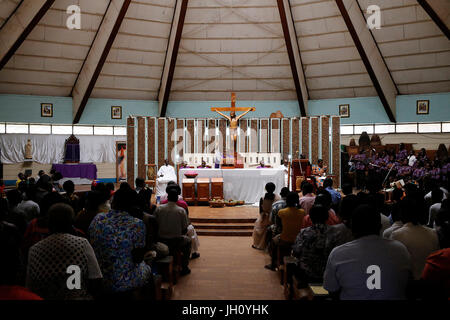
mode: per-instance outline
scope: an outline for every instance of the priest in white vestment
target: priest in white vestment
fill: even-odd
[[[168,160],[167,159],[164,161],[164,165],[159,168],[157,175],[158,177],[156,181],[156,197],[160,197],[166,194],[166,190],[167,184],[171,181],[177,182],[177,176],[174,167],[170,165]]]
[[[291,190],[291,186],[287,184],[289,184],[288,178],[289,176],[289,162],[286,160],[284,160],[283,164],[279,167],[284,171],[285,175],[285,184],[284,186],[289,188],[289,190]],[[291,177],[292,179],[292,174]]]

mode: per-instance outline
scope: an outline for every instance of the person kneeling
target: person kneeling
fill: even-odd
[[[179,207],[176,203],[178,200],[178,194],[176,190],[170,189],[168,193],[168,203],[160,206],[156,209],[155,214],[158,226],[158,235],[159,241],[167,245],[171,253],[177,250],[180,250],[182,254],[182,262],[181,260],[182,268],[181,275],[186,275],[190,273],[190,269],[188,267],[192,243],[191,242],[191,238],[186,235],[188,226],[189,225],[187,216],[183,208]]]

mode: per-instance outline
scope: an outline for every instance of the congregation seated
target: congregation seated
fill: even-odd
[[[21,249],[22,234],[17,226],[6,221],[8,213],[8,204],[6,199],[0,198],[0,254],[2,258],[2,263],[0,263],[0,300],[41,300],[43,299],[24,286],[24,275],[25,273],[23,261],[21,258]]]
[[[324,275],[324,281],[323,286],[333,298],[344,300],[387,300],[406,299],[406,289],[412,272],[410,255],[407,249],[402,243],[380,237],[381,222],[380,215],[370,205],[361,205],[353,211],[351,227],[355,240],[334,248],[329,255]],[[377,279],[377,275],[383,277],[382,284]]]
[[[352,213],[356,208],[358,204],[358,200],[356,195],[350,194],[345,196],[340,203],[340,207],[337,215],[341,223],[330,226],[330,231],[334,236],[335,247],[351,241],[354,240],[353,235],[351,229],[351,225]]]
[[[126,183],[122,183],[120,189],[114,193],[111,212],[97,214],[92,221],[89,227],[89,238],[97,258],[103,275],[105,288],[106,292],[110,293],[125,292],[132,291],[141,288],[148,288],[151,284],[151,267],[143,261],[145,252],[146,229],[143,221],[134,217],[129,214],[132,208],[132,204],[136,203],[137,197],[136,192]]]
[[[303,184],[302,182],[302,195],[300,198],[299,203],[301,207],[305,212],[306,215],[308,215],[310,210],[314,204],[316,196],[313,194],[314,189],[313,185],[309,183],[305,180]]]
[[[294,192],[290,192],[287,196],[286,201],[287,208],[279,210],[278,215],[282,224],[282,229],[281,233],[272,238],[269,244],[269,252],[271,256],[271,263],[264,267],[271,270],[276,270],[278,257],[278,247],[286,247],[290,248],[295,241],[298,234],[303,227],[305,214],[304,210],[298,208],[299,204],[299,198],[298,194]]]
[[[297,265],[295,271],[299,284],[299,288],[305,288],[312,283],[321,283],[329,254],[334,247],[334,233],[330,231],[330,226],[326,225],[328,217],[328,209],[321,205],[314,205],[310,211],[312,226],[302,229],[298,235],[293,246],[293,256],[298,259]]]
[[[259,216],[256,221],[253,232],[253,243],[252,247],[256,249],[264,250],[266,247],[268,242],[266,238],[267,230],[271,223],[270,219],[270,215],[272,211],[272,206],[274,202],[280,200],[280,197],[274,193],[276,187],[274,183],[270,182],[266,184],[265,189],[267,191],[263,198],[260,199],[259,206]]]
[[[331,197],[331,206],[336,209],[339,204],[341,199],[341,194],[333,188],[333,182],[332,178],[326,178],[324,182],[323,183],[323,188],[330,193]]]
[[[392,232],[391,239],[401,242],[408,250],[411,256],[412,267],[412,271],[414,279],[419,279],[423,271],[427,256],[433,252],[439,250],[439,243],[437,234],[435,230],[420,224],[420,215],[422,207],[421,206],[416,199],[407,196],[400,204],[403,226],[400,228]]]
[[[75,213],[79,212],[80,208],[80,200],[78,196],[74,193],[75,191],[75,186],[73,182],[74,181],[68,180],[63,183],[63,189],[65,193],[63,196],[66,198],[70,205],[73,209]]]
[[[181,275],[185,275],[190,273],[190,270],[188,266],[192,243],[191,238],[187,236],[187,229],[189,224],[187,215],[183,208],[179,207],[176,203],[178,200],[178,194],[176,190],[170,189],[168,193],[168,203],[160,206],[154,211],[158,226],[158,240],[168,246],[171,253],[173,253],[177,250],[180,250],[182,254],[181,266],[182,265]]]
[[[315,198],[314,205],[318,204],[322,205],[327,208],[329,214],[326,223],[328,225],[334,225],[340,223],[339,219],[336,214],[334,210],[331,207],[331,196],[329,192],[323,189],[319,189],[319,190],[316,197]],[[304,228],[312,226],[312,222],[310,217],[309,215],[305,215],[305,216],[302,228]]]
[[[191,244],[192,242],[190,258],[193,259],[200,257],[200,255],[198,252],[198,248],[200,245],[198,237],[194,227],[191,223],[188,224],[186,235],[191,238]],[[178,200],[176,201],[176,205],[184,209],[187,216],[189,219],[189,212],[188,205],[183,199],[181,195],[181,189],[179,185],[172,181],[168,185],[166,189],[166,194],[168,194],[170,190],[175,190],[178,195]],[[168,202],[167,196],[160,204],[167,204]]]
[[[288,187],[283,187],[280,192],[280,196],[279,200],[273,202],[270,215],[270,221],[271,225],[267,229],[266,241],[269,243],[272,238],[282,232],[282,223],[280,218],[278,214],[280,210],[286,208],[287,205],[286,200],[287,196],[290,192]]]
[[[72,235],[72,222],[74,214],[72,207],[66,204],[59,203],[51,206],[48,212],[48,222],[49,236],[30,247],[27,270],[26,286],[41,297],[47,300],[82,300],[91,299],[98,293],[101,286],[102,273],[98,264],[93,248],[86,239]],[[67,273],[72,274],[79,275],[80,279],[67,279]],[[70,266],[77,266],[71,269]]]

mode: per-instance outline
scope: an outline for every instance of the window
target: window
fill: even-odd
[[[349,125],[345,126],[341,126],[340,129],[341,134],[345,134],[352,135],[353,133],[353,125]],[[331,131],[331,126],[330,129]]]
[[[114,135],[119,136],[125,136],[127,135],[126,128],[127,127],[114,127]]]
[[[94,129],[94,135],[113,135],[113,127],[99,127],[95,126]]]
[[[446,123],[442,123],[442,132],[450,132],[450,123],[448,122]]]
[[[397,133],[417,133],[417,124],[398,124],[397,123],[396,128]]]
[[[71,135],[72,133],[72,126],[65,126],[59,125],[57,126],[53,125],[52,128],[52,134],[58,134]]]
[[[93,135],[93,127],[91,126],[74,126],[73,129],[73,133],[76,135]]]
[[[30,125],[30,134],[51,134],[51,126],[49,125]]]
[[[372,125],[363,125],[359,126],[355,126],[354,130],[355,134],[360,134],[365,131],[366,132],[369,134],[373,134],[374,128],[374,126]]]
[[[419,133],[432,133],[441,132],[441,124],[439,123],[424,123],[420,124],[419,122]]]
[[[11,124],[7,124],[6,127],[6,133],[13,134],[28,134],[28,125]]]
[[[375,125],[375,134],[382,134],[391,133],[395,133],[395,125],[392,125],[389,124],[385,125]]]

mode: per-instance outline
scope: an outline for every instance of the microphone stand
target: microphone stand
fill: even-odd
[[[393,163],[385,178],[382,184],[384,186],[387,179],[391,172],[393,167],[394,167],[394,165]]]

